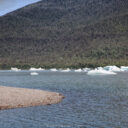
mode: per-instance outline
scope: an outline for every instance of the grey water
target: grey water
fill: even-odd
[[[128,73],[119,73],[113,76],[112,75],[108,76],[89,76],[85,73],[78,73],[70,72],[66,73],[54,72],[46,71],[48,72],[39,72],[39,76],[30,76],[30,72],[26,71],[16,72],[4,71],[0,71],[0,85],[16,87],[31,88],[59,92],[63,94],[65,98],[61,103],[53,105],[47,106],[42,106],[23,108],[4,110],[0,111],[0,128],[128,128]]]

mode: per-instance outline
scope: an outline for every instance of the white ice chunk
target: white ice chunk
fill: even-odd
[[[68,68],[64,70],[61,69],[60,71],[63,72],[68,72],[72,71]]]
[[[84,70],[80,69],[76,69],[78,70],[75,70],[75,72],[82,72]]]
[[[40,68],[31,68],[28,70],[33,71],[44,71],[44,69]]]
[[[128,71],[128,66],[121,66],[121,71]]]
[[[53,68],[54,69],[51,69],[49,70],[55,72],[58,71],[57,69]]]
[[[83,72],[87,72],[91,70],[90,68],[85,68],[84,67]]]
[[[36,72],[31,72],[30,75],[40,75]]]
[[[14,71],[21,71],[21,69],[15,68],[12,67],[11,70]]]
[[[104,70],[116,72],[121,72],[121,69],[119,67],[115,66],[108,66],[104,67]]]
[[[115,75],[117,74],[111,71],[102,70],[100,69],[101,70],[95,69],[90,71],[86,74],[91,75]]]
[[[102,67],[97,67],[98,70],[104,70],[104,68]]]

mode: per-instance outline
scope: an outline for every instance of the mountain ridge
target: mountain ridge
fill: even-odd
[[[49,67],[86,67],[84,66],[92,67],[106,65],[110,64],[121,65],[128,65],[128,26],[128,2],[125,0],[120,2],[120,0],[89,0],[91,1],[83,0],[64,0],[66,1],[58,0],[44,0],[34,4],[28,6],[6,15],[0,18],[0,61],[1,65],[17,65],[22,67],[23,65]]]

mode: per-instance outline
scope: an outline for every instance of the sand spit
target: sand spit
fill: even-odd
[[[10,87],[0,86],[0,110],[7,109],[15,108],[28,107],[33,106],[48,105],[55,104],[61,102],[64,97],[63,95],[62,97],[62,95],[58,93],[45,91],[32,89],[16,88]]]

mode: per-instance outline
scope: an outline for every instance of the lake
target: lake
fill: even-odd
[[[39,72],[39,76],[31,76],[29,71],[14,72],[10,71],[0,71],[0,85],[10,86],[45,90],[58,92],[64,94],[65,98],[61,103],[53,105],[47,106],[42,106],[23,108],[4,110],[0,111],[0,128],[128,128],[128,72],[118,73],[117,75],[99,76],[89,76],[85,73],[81,73],[67,72],[68,73],[56,72],[45,71]]]

